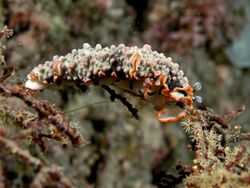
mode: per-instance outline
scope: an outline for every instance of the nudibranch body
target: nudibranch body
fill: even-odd
[[[46,88],[68,84],[80,84],[87,85],[91,84],[100,85],[110,85],[120,90],[140,97],[153,104],[158,112],[157,117],[161,122],[174,122],[186,116],[186,109],[193,107],[193,90],[183,72],[177,63],[173,63],[171,57],[165,57],[164,54],[152,51],[150,45],[144,45],[143,48],[133,47],[127,47],[122,44],[121,45],[102,48],[98,43],[94,49],[89,44],[85,43],[81,49],[75,50],[65,56],[54,56],[52,61],[48,61],[35,67],[27,76],[28,80],[25,84],[26,88],[34,90],[40,90]]]

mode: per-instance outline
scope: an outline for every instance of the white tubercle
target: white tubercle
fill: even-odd
[[[28,80],[27,82],[26,80],[25,87],[32,90],[41,90],[45,88],[44,85],[36,81],[34,81]]]

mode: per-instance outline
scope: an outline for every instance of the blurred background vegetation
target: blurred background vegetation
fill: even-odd
[[[2,39],[0,49],[0,59],[2,66],[9,66],[14,67],[14,71],[6,82],[13,84],[24,82],[29,71],[38,64],[51,59],[53,55],[64,55],[74,49],[81,48],[82,44],[86,42],[94,46],[99,43],[103,46],[117,45],[122,43],[128,46],[137,46],[141,47],[146,43],[151,45],[153,49],[172,57],[174,61],[178,63],[189,79],[191,83],[202,82],[203,88],[199,93],[204,101],[198,106],[202,109],[209,108],[219,114],[225,114],[245,104],[246,109],[236,121],[244,130],[249,131],[250,117],[250,102],[248,98],[250,93],[250,55],[249,51],[250,37],[250,2],[246,0],[93,0],[45,0],[41,1],[33,0],[0,0],[0,30],[6,26],[13,30],[13,36],[7,39]],[[85,141],[80,148],[74,149],[65,139],[64,143],[55,141],[49,142],[45,152],[41,153],[38,146],[29,140],[23,141],[20,145],[27,149],[35,156],[48,164],[55,164],[61,166],[65,175],[77,187],[124,187],[145,188],[154,187],[166,172],[176,173],[175,167],[179,160],[185,164],[192,164],[193,154],[187,147],[188,143],[188,137],[181,127],[181,123],[163,125],[157,121],[153,107],[143,102],[128,97],[139,111],[140,120],[133,119],[127,109],[119,102],[109,102],[109,95],[100,88],[92,87],[84,92],[72,88],[56,91],[45,91],[39,94],[41,98],[46,99],[60,106],[80,132]],[[12,156],[8,156],[0,149],[1,165],[1,171],[6,187],[29,187],[36,173],[34,169]],[[7,103],[14,108],[23,108],[21,101],[11,100]],[[82,106],[86,108],[76,111],[70,111]],[[13,131],[19,132],[20,127],[16,126]]]

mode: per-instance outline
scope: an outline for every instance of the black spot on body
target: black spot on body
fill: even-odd
[[[112,68],[111,68],[109,69],[105,71],[104,71],[106,75],[106,77],[111,77],[112,71],[113,73]]]
[[[57,79],[56,81],[56,85],[61,85],[62,84],[62,80],[61,79]]]
[[[93,81],[94,86],[95,85],[99,85],[99,78],[95,76],[94,75],[92,79]]]
[[[184,96],[188,96],[187,95],[186,91],[182,90],[178,91],[178,92],[183,94]]]
[[[50,78],[49,76],[46,80],[48,83],[52,83],[54,79],[51,75]]]
[[[185,104],[184,103],[179,101],[179,102],[176,103],[176,106],[177,104],[180,108],[184,108],[185,106]]]
[[[126,79],[126,75],[124,71],[120,70],[122,71],[117,71],[116,73],[119,78],[122,79]]]
[[[114,61],[111,66],[111,68],[107,73],[106,75],[111,76],[112,73],[114,72],[117,76],[119,79],[125,79],[127,78],[126,74],[123,70],[122,67],[122,63],[118,62],[119,61]]]
[[[147,92],[148,95],[151,96],[155,94],[157,92]]]
[[[168,78],[166,82],[167,85],[170,90],[172,90],[177,87],[181,87],[181,86],[178,80],[172,80],[174,79],[172,78],[177,76],[175,75],[170,71]]]
[[[158,91],[158,95],[161,95],[163,88],[164,90],[164,85],[163,87],[162,85]]]

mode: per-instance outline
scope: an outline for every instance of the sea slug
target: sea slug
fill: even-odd
[[[174,122],[179,120],[187,115],[186,110],[193,107],[193,101],[196,97],[193,97],[193,87],[190,86],[187,77],[184,77],[184,72],[180,70],[178,64],[172,62],[172,58],[166,57],[163,53],[159,53],[151,50],[151,46],[146,44],[143,48],[133,47],[128,47],[122,44],[103,48],[99,43],[95,48],[84,42],[82,49],[73,50],[65,56],[54,56],[52,61],[48,61],[35,67],[28,75],[25,87],[34,90],[40,90],[46,88],[50,88],[67,84],[78,84],[87,85],[91,84],[100,85],[108,85],[127,93],[137,96],[153,104],[157,113],[158,120],[162,122]]]

